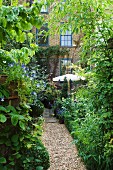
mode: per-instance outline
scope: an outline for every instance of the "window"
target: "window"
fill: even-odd
[[[70,58],[62,58],[64,59],[60,59],[60,73],[61,75],[68,74],[72,73],[72,68],[71,67],[72,63],[72,59]]]
[[[27,0],[25,1],[30,3],[30,7],[32,5],[33,1],[34,0]]]
[[[41,13],[48,13],[48,9],[46,0],[43,1],[44,4],[41,9]],[[38,0],[39,4],[41,1],[42,0]]]
[[[48,13],[48,9],[46,0],[43,2],[44,4],[41,9],[41,13]],[[30,5],[32,5],[33,1],[34,0],[30,0]],[[40,3],[41,1],[42,0],[38,0],[36,1]]]
[[[46,24],[42,26],[40,30],[36,29],[36,43],[40,46],[48,46],[49,44],[49,39],[48,35],[45,34],[48,32],[48,24]]]
[[[65,33],[61,32],[60,39],[60,46],[65,47],[72,47],[72,34],[71,30],[66,30]]]

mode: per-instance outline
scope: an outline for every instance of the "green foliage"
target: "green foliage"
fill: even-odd
[[[64,56],[69,54],[69,50],[64,48],[62,48],[59,46],[49,46],[51,47],[42,48],[44,47],[39,47],[36,53],[35,58],[35,62],[39,65],[40,65],[41,68],[43,68],[43,72],[46,74],[50,74],[49,75],[51,79],[51,75],[53,78],[56,74],[57,67],[59,63],[59,57],[62,57],[60,56],[64,57]],[[52,76],[50,70],[51,64],[52,63],[54,69],[52,71]]]
[[[32,7],[28,8],[22,6],[16,6],[18,1],[12,1],[12,6],[8,6],[2,5],[0,0],[0,37],[1,35],[0,44],[0,133],[0,169],[5,170],[12,170],[14,169],[19,170],[24,168],[27,169],[45,169],[49,167],[49,157],[48,153],[43,145],[39,139],[42,133],[42,122],[39,118],[38,122],[34,122],[34,120],[29,114],[30,110],[30,106],[34,99],[32,92],[35,91],[39,92],[44,87],[36,88],[37,81],[34,80],[28,72],[29,70],[27,66],[35,52],[37,48],[37,45],[33,44],[33,36],[30,30],[35,26],[38,28],[40,28],[43,21],[42,16],[37,16],[40,12],[41,6],[37,3],[33,3]],[[34,164],[30,155],[27,160],[27,153],[29,150],[33,154]],[[14,99],[15,94],[18,101]],[[30,150],[31,146],[33,148]]]
[[[0,157],[1,155],[0,162],[0,166],[7,169],[12,169],[10,168],[17,169],[22,168],[29,169],[32,167],[37,168],[35,167],[42,166],[44,170],[45,169],[49,167],[49,156],[47,151],[40,140],[39,141],[39,136],[41,136],[42,132],[42,125],[43,121],[39,118],[36,123],[36,121],[31,122],[31,117],[24,111],[24,116],[21,112],[24,110],[19,109],[17,113],[17,111],[14,107],[10,106],[5,107],[5,108],[1,106],[0,108],[2,112],[3,113],[7,113],[7,121],[6,121],[2,123],[5,123],[0,125],[0,129],[2,133],[0,135],[0,142],[1,148]],[[34,162],[31,159],[31,154],[33,158]],[[28,152],[31,153],[30,155],[28,155]],[[17,163],[18,161],[18,165],[17,167]]]
[[[66,108],[64,115],[64,121],[66,126],[71,133],[77,146],[79,151],[79,155],[81,156],[84,161],[84,162],[89,170],[96,169],[98,170],[103,169],[107,170],[108,169],[112,170],[113,158],[112,160],[112,140],[111,136],[112,132],[110,130],[110,121],[107,127],[107,128],[105,128],[108,122],[108,117],[110,117],[112,113],[108,112],[106,113],[102,112],[105,110],[101,109],[101,112],[95,108],[95,104],[93,99],[94,97],[95,91],[91,89],[80,88],[77,93],[76,96],[76,101],[75,103],[68,101],[66,103],[65,99],[62,105]],[[109,130],[108,132],[108,126],[109,126]],[[107,142],[110,141],[111,141],[111,142]]]
[[[76,94],[77,102],[73,111],[74,112],[69,111],[66,117],[67,124],[69,124],[70,131],[73,131],[73,135],[78,146],[80,154],[85,162],[89,169],[93,170],[94,169],[100,170],[102,169],[107,170],[111,170],[113,166],[113,161],[112,157],[113,149],[112,151],[113,146],[112,139],[113,135],[112,130],[113,132],[113,85],[112,81],[113,69],[113,62],[112,58],[113,54],[113,33],[112,29],[113,25],[112,14],[113,16],[112,6],[113,0],[105,0],[104,3],[95,0],[93,1],[87,0],[78,1],[70,0],[66,0],[66,2],[62,4],[62,1],[57,3],[55,7],[48,20],[52,22],[48,23],[51,24],[52,23],[51,32],[58,32],[62,29],[64,31],[68,29],[71,25],[72,32],[76,34],[82,34],[80,53],[80,62],[82,67],[84,67],[84,70],[88,79],[87,89],[83,89],[79,90]],[[64,20],[64,18],[68,21],[61,25],[60,26],[59,21]],[[59,9],[63,6],[62,10]],[[51,4],[53,1],[51,0]]]
[[[38,141],[34,143],[36,144],[30,144],[28,149],[26,151],[28,152],[23,152],[22,156],[23,166],[20,167],[23,168],[26,170],[32,169],[35,168],[40,170],[42,168],[43,170],[47,170],[49,167],[50,166],[49,161],[49,157],[48,153],[46,149],[40,140],[36,140]]]
[[[102,138],[101,129],[99,129],[99,121],[96,115],[91,115],[87,114],[84,119],[78,118],[80,117],[76,118],[73,122],[73,127],[72,136],[74,137],[76,145],[77,145],[79,149],[80,155],[83,159],[84,160],[86,165],[87,165],[88,169],[103,169],[103,165],[102,164],[103,160],[102,151]],[[74,130],[75,128],[76,130],[76,131]]]
[[[36,102],[31,105],[31,110],[30,115],[34,117],[37,117],[42,116],[42,115],[44,111],[44,107],[43,103],[39,100],[36,101]]]
[[[63,56],[69,53],[69,51],[70,50],[61,48],[58,46],[51,46],[46,48],[42,48],[40,47],[39,49],[36,53],[36,57],[39,58],[41,57],[46,58],[44,57],[48,58],[56,56],[56,57],[61,56]]]
[[[66,78],[65,78],[63,82],[61,96],[63,98],[67,98],[68,96],[68,82]]]

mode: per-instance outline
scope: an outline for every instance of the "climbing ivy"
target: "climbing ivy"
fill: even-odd
[[[63,48],[62,48],[59,46],[51,46],[49,47],[44,48],[40,47],[39,47],[35,54],[35,60],[36,58],[35,62],[36,62],[47,71],[44,72],[47,74],[51,74],[50,71],[50,67],[51,69],[50,63],[52,63],[53,70],[52,71],[52,77],[55,77],[56,75],[57,67],[58,69],[59,59],[60,57],[64,57],[65,55],[69,55],[69,49]]]

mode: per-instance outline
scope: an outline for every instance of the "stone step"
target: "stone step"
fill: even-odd
[[[59,121],[57,119],[53,117],[54,118],[44,118],[46,123],[57,123]]]

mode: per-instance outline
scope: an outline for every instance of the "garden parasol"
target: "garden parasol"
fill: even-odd
[[[57,81],[62,82],[63,82],[66,77],[68,84],[68,94],[70,94],[70,80],[73,81],[85,80],[85,77],[76,75],[74,74],[67,74],[53,78],[53,82],[59,82]]]
[[[69,80],[74,81],[85,80],[85,78],[84,77],[73,74],[67,74],[53,78],[53,80],[54,82],[59,81],[64,81],[65,77],[67,80],[67,81],[71,81]]]

